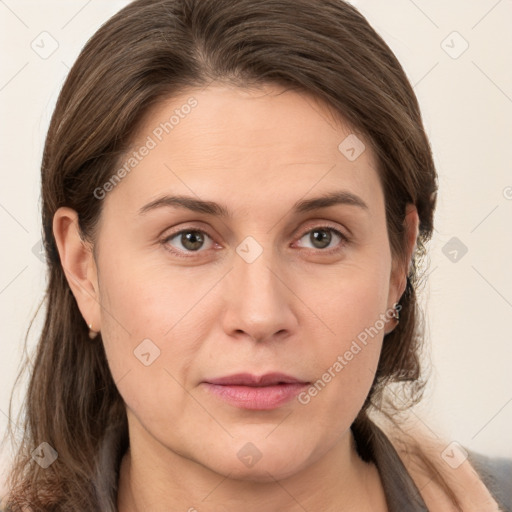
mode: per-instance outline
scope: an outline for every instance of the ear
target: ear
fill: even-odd
[[[404,225],[406,233],[405,239],[406,245],[405,255],[407,264],[405,267],[403,261],[393,260],[393,269],[391,275],[388,302],[388,308],[393,308],[393,305],[399,301],[405,290],[412,257],[417,246],[417,240],[419,232],[419,219],[416,207],[413,203],[408,203],[406,207],[406,213],[404,221]]]
[[[82,315],[87,325],[91,324],[94,331],[101,331],[101,321],[98,284],[97,277],[97,269],[92,249],[80,236],[78,221],[78,215],[75,210],[65,207],[61,207],[56,212],[53,219],[53,231],[62,266],[67,280]]]

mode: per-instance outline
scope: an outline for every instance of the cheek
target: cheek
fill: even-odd
[[[103,307],[102,326],[118,334],[118,338],[130,336],[133,340],[149,338],[156,340],[171,336],[176,325],[182,321],[210,284],[198,276],[194,278],[188,268],[172,267],[161,260],[156,262],[151,258],[133,255],[122,259],[112,260],[104,258],[100,280],[101,302]]]
[[[185,382],[196,352],[199,334],[184,339],[184,333],[197,333],[197,324],[191,308],[207,290],[190,287],[190,280],[176,272],[172,279],[165,277],[155,268],[150,272],[128,260],[124,262],[117,261],[115,267],[106,262],[102,269],[100,285],[102,310],[102,336],[111,373],[121,395],[129,408],[151,421],[156,421],[160,410],[178,410],[182,407],[183,391],[179,384]]]
[[[315,353],[312,359],[318,372],[312,386],[299,398],[299,402],[315,410],[314,415],[325,416],[325,425],[334,425],[332,414],[338,415],[338,419],[355,417],[362,406],[370,388],[378,365],[386,323],[387,299],[389,287],[389,262],[383,257],[380,262],[373,258],[371,265],[367,262],[345,268],[337,274],[335,279],[323,282],[322,294],[318,289],[311,297],[311,304],[322,321],[316,330]]]
[[[353,303],[347,302],[347,310],[339,312],[336,321],[333,313],[333,329],[336,334],[324,337],[316,351],[315,362],[317,373],[310,386],[298,396],[299,403],[304,406],[310,416],[318,421],[318,428],[323,429],[325,436],[334,438],[347,429],[360,411],[370,390],[376,372],[381,351],[383,336],[383,321],[378,318],[383,311],[378,303],[371,305],[366,302],[363,308],[356,307]]]
[[[383,330],[381,316],[386,312],[389,289],[390,269],[390,261],[376,255],[373,257],[360,258],[356,263],[352,262],[342,265],[329,275],[322,275],[319,271],[316,276],[310,277],[302,289],[299,288],[297,293],[307,298],[308,303],[319,324],[318,332],[332,349],[338,351],[344,348],[349,341],[356,338],[361,332],[376,326],[378,330]],[[320,351],[332,357],[332,351]]]

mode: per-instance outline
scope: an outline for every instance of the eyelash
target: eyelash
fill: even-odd
[[[335,254],[341,251],[349,241],[348,237],[337,229],[328,225],[319,225],[308,229],[300,235],[299,240],[309,233],[317,230],[320,231],[329,231],[335,233],[341,240],[337,246],[329,249],[315,249],[305,248],[306,251],[320,252],[323,255],[330,255]],[[161,242],[165,249],[174,255],[181,258],[193,258],[195,253],[205,252],[203,251],[187,251],[192,255],[187,255],[183,254],[183,251],[177,250],[169,246],[169,241],[184,233],[191,232],[201,233],[202,235],[206,235],[213,240],[213,238],[206,231],[192,227],[189,227],[171,234],[162,239]]]

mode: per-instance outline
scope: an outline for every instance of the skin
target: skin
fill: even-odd
[[[132,145],[138,149],[155,128],[193,95],[199,104],[105,197],[94,249],[79,239],[76,212],[61,207],[54,216],[54,232],[66,275],[85,321],[101,333],[113,378],[126,404],[131,445],[122,462],[118,503],[120,512],[183,510],[212,511],[387,510],[378,472],[373,465],[364,463],[356,454],[350,427],[361,408],[374,377],[384,334],[394,327],[392,320],[315,396],[305,405],[295,399],[273,410],[247,411],[224,402],[206,390],[202,380],[246,371],[258,375],[277,370],[313,383],[347,351],[360,332],[371,326],[398,301],[404,290],[407,268],[392,257],[387,234],[383,193],[370,144],[354,162],[346,158],[337,147],[353,131],[344,123],[335,122],[326,107],[307,95],[270,85],[258,91],[213,84],[205,89],[190,89],[150,110]],[[165,194],[181,194],[222,203],[233,213],[231,219],[164,206],[141,215],[140,208]],[[343,189],[359,196],[369,208],[340,204],[301,214],[291,212],[296,201]],[[235,250],[248,235],[255,239],[263,251],[260,256],[249,264]],[[147,367],[133,353],[145,338],[153,341],[161,354]],[[408,262],[418,234],[418,214],[410,205],[406,218]],[[195,253],[175,232],[185,229],[206,231],[204,243]],[[316,243],[311,231],[327,225],[349,237],[346,243],[331,231],[331,242]],[[249,442],[256,446],[262,458],[250,468],[236,454]],[[182,259],[166,249],[170,247],[185,255]],[[337,247],[341,250],[329,255],[325,251]]]

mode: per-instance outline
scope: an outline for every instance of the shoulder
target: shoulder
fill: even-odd
[[[497,457],[492,457],[475,452],[468,451],[468,458],[471,465],[504,511],[512,512],[512,459]]]
[[[416,425],[405,432],[400,428],[389,428],[387,433],[406,469],[416,485],[430,511],[450,511],[462,510],[469,512],[512,512],[511,503],[512,482],[511,478],[512,460],[488,457],[471,451],[457,443],[460,453],[454,453],[455,448],[450,449],[451,443],[439,437],[434,437],[421,426]]]

